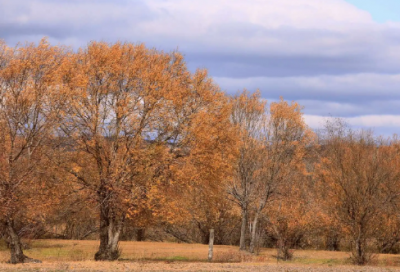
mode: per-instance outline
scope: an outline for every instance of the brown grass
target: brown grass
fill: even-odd
[[[258,256],[240,252],[236,246],[214,246],[214,264],[207,263],[208,245],[147,242],[121,242],[120,246],[122,250],[121,261],[112,263],[92,261],[98,246],[98,241],[45,240],[36,240],[28,242],[30,249],[25,250],[26,255],[33,258],[42,260],[44,264],[28,264],[13,266],[4,263],[9,259],[9,253],[4,248],[0,248],[0,271],[64,271],[184,271],[232,271],[264,271],[267,266],[269,271],[301,271],[305,268],[310,267],[314,269],[333,269],[337,271],[342,270],[346,267],[351,268],[349,260],[349,253],[308,250],[298,250],[294,252],[294,259],[289,262],[276,261],[276,249],[263,249]],[[376,269],[383,267],[392,267],[400,266],[400,257],[396,255],[377,255],[372,266]]]
[[[250,272],[272,271],[287,272],[331,272],[335,271],[350,272],[363,272],[369,271],[373,272],[384,271],[400,271],[399,269],[395,268],[369,267],[339,266],[307,265],[303,265],[288,263],[289,264],[243,263],[207,263],[203,262],[199,263],[193,262],[131,262],[104,262],[85,261],[81,262],[64,262],[36,264],[20,264],[18,265],[0,264],[0,271],[5,272],[17,271],[32,272],[69,272],[73,271],[80,272],[98,272],[121,271],[215,271]]]

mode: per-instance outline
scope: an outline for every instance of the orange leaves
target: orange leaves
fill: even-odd
[[[383,228],[382,221],[386,221],[385,217],[398,218],[391,212],[398,201],[397,197],[400,177],[398,153],[396,149],[396,140],[392,142],[374,137],[370,132],[362,131],[353,131],[345,126],[340,121],[327,124],[326,131],[322,138],[322,158],[316,170],[316,175],[318,179],[316,191],[322,209],[332,221],[347,231],[352,239],[353,245],[360,249],[353,252],[354,261],[359,264],[364,264],[367,260],[365,258],[367,250],[367,239],[375,236],[377,228]]]
[[[0,213],[0,221],[10,217],[20,220],[36,218],[40,212],[45,213],[49,208],[49,203],[55,200],[49,195],[43,196],[47,189],[50,193],[51,176],[48,158],[53,151],[48,147],[53,138],[55,128],[59,121],[58,114],[60,107],[60,103],[57,99],[62,91],[60,79],[59,68],[63,60],[65,49],[52,46],[44,38],[38,45],[30,44],[14,48],[8,48],[4,43],[0,44],[0,159],[1,163],[0,172],[0,205],[6,206],[7,210]],[[46,177],[43,173],[49,174]]]
[[[52,178],[71,180],[77,184],[70,189],[86,189],[91,199],[98,198],[99,204],[107,203],[107,209],[119,215],[128,214],[134,218],[152,208],[159,216],[162,205],[178,206],[170,197],[183,192],[186,186],[191,186],[189,192],[209,191],[213,202],[217,201],[218,192],[222,192],[231,172],[232,161],[236,158],[237,137],[229,119],[231,107],[226,97],[208,76],[206,70],[199,70],[192,75],[187,69],[182,56],[176,52],[169,54],[134,44],[92,42],[85,48],[75,53],[51,46],[44,39],[38,46],[30,45],[16,49],[11,49],[4,45],[0,45],[1,64],[0,75],[8,89],[2,89],[2,102],[10,117],[16,113],[37,119],[29,119],[25,126],[16,127],[14,133],[7,126],[8,120],[1,120],[1,124],[9,133],[1,134],[2,139],[14,144],[5,146],[0,158],[5,161],[9,156],[4,151],[19,154],[14,150],[17,144],[24,149],[45,134],[49,142],[58,142],[56,165],[65,173]],[[30,138],[28,128],[35,128],[34,120],[39,120],[40,131],[34,131],[38,138]],[[7,176],[8,169],[2,169],[2,175]],[[23,138],[18,130],[27,131]],[[207,203],[206,198],[198,203]],[[15,124],[24,123],[17,119]]]
[[[261,100],[259,92],[251,95],[245,90],[242,94],[236,95],[232,101],[232,111],[231,120],[238,130],[240,137],[239,156],[234,169],[235,174],[230,185],[229,191],[233,199],[242,210],[241,249],[245,249],[244,240],[247,212],[253,217],[251,234],[250,253],[254,250],[258,221],[267,206],[266,213],[273,211],[276,206],[270,208],[269,203],[277,204],[277,199],[291,189],[297,180],[302,180],[306,172],[305,162],[306,148],[313,144],[313,134],[304,122],[300,106],[296,103],[289,104],[281,98],[280,102],[272,103],[267,109],[266,102]],[[285,204],[295,204],[298,202],[290,202],[292,196],[288,195]],[[282,235],[275,226],[277,234]],[[291,206],[288,210],[295,209]],[[278,225],[278,220],[273,222]]]
[[[179,206],[173,198],[183,192],[187,186],[197,186],[200,190],[220,189],[227,178],[231,161],[234,157],[236,138],[229,120],[230,106],[226,97],[212,81],[204,69],[192,74],[187,70],[182,56],[177,53],[170,54],[146,48],[142,45],[124,44],[120,43],[112,44],[93,42],[75,54],[71,54],[63,67],[65,89],[69,90],[64,115],[66,120],[60,126],[74,148],[72,157],[79,161],[78,156],[84,157],[84,162],[78,163],[80,171],[76,171],[74,164],[65,163],[65,167],[76,174],[76,181],[97,193],[99,203],[114,213],[136,220],[141,214],[150,218],[152,214],[161,217],[164,213],[169,219],[172,210]]]
[[[220,197],[224,194],[226,183],[231,174],[231,165],[236,156],[236,147],[237,139],[234,130],[229,121],[230,109],[227,99],[219,90],[217,86],[208,78],[205,71],[197,71],[192,78],[192,83],[186,91],[186,95],[178,106],[177,110],[181,111],[178,115],[179,128],[181,129],[181,138],[176,142],[180,149],[172,148],[177,155],[181,154],[177,160],[173,161],[171,166],[172,176],[176,182],[171,188],[171,201],[166,205],[176,210],[175,221],[187,221],[196,220],[208,226],[218,220],[219,208],[219,203],[223,202]]]

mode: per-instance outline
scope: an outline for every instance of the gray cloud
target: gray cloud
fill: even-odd
[[[0,37],[11,43],[27,40],[35,40],[39,36],[49,36],[52,41],[64,42],[74,38],[74,47],[83,45],[91,40],[145,42],[150,46],[170,50],[178,47],[187,57],[190,67],[205,66],[216,76],[246,77],[253,76],[290,76],[376,72],[395,73],[400,69],[400,56],[397,52],[400,47],[400,31],[398,26],[361,25],[351,26],[346,30],[341,25],[337,28],[326,28],[316,27],[302,28],[294,24],[279,25],[275,28],[261,23],[264,21],[252,22],[238,19],[222,12],[207,19],[203,13],[189,10],[184,16],[170,1],[129,1],[125,0],[115,1],[44,1],[36,0],[27,2],[19,0],[9,1],[0,1],[3,8],[0,12]],[[194,6],[198,5],[199,1],[192,1]],[[232,10],[239,14],[241,10]],[[168,2],[171,5],[161,5]]]
[[[119,0],[115,1],[69,0],[52,1],[48,0],[14,1],[0,0],[0,38],[12,45],[26,41],[36,41],[47,35],[52,43],[60,43],[77,48],[92,40],[142,42],[149,46],[169,51],[177,48],[185,55],[189,68],[206,67],[221,87],[231,93],[246,87],[251,90],[260,87],[264,98],[275,100],[280,96],[290,100],[297,100],[306,106],[305,111],[308,115],[319,116],[333,115],[347,117],[374,115],[390,115],[397,116],[400,97],[398,90],[400,79],[400,23],[376,24],[369,14],[354,7],[341,0],[271,0],[265,1],[251,0],[247,1],[237,0]]]
[[[287,99],[294,100],[308,100],[335,101],[341,103],[355,101],[358,103],[366,103],[367,101],[400,99],[400,94],[399,90],[400,82],[400,74],[368,74],[325,75],[319,76],[283,77],[274,77],[236,78],[216,77],[214,78],[220,85],[225,90],[231,93],[243,88],[258,89],[262,91],[263,97],[267,98],[283,96]]]
[[[360,102],[356,100],[351,102],[345,102],[341,103],[336,101],[334,102],[329,102],[317,100],[300,100],[296,102],[303,106],[306,114],[313,115],[317,115],[322,114],[326,116],[333,116],[347,118],[355,116],[374,115],[398,115],[400,106],[400,100],[386,101],[388,100],[378,100],[374,101]]]
[[[331,56],[303,55],[295,55],[291,56],[270,54],[266,56],[253,54],[247,54],[243,51],[242,53],[227,55],[223,53],[212,53],[199,55],[195,54],[188,54],[187,58],[192,67],[197,67],[205,64],[215,77],[224,77],[228,76],[237,78],[260,77],[280,77],[303,76],[328,75],[336,75],[354,73],[378,72],[393,73],[398,71],[395,67],[391,68],[379,69],[372,60],[358,55],[343,55],[335,57]]]

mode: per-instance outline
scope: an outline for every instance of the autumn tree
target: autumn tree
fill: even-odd
[[[290,260],[293,256],[293,250],[300,245],[305,237],[311,232],[321,226],[318,207],[313,199],[313,193],[307,185],[307,177],[300,172],[293,176],[290,181],[283,184],[280,189],[279,195],[275,197],[273,205],[270,205],[266,214],[267,220],[266,229],[277,241],[278,258],[285,260]]]
[[[399,205],[395,204],[397,205],[392,205],[380,213],[380,215],[377,221],[375,230],[373,236],[376,242],[377,249],[379,253],[392,254],[396,254],[400,251],[398,247],[400,240],[400,220],[398,214],[397,209],[394,209]]]
[[[50,147],[55,128],[59,121],[59,115],[61,107],[59,102],[64,100],[62,89],[60,85],[59,69],[64,54],[62,49],[50,46],[44,39],[37,46],[30,44],[13,48],[7,47],[4,43],[0,43],[0,222],[6,233],[5,237],[11,252],[10,263],[21,263],[33,260],[24,255],[20,237],[22,226],[25,230],[27,225],[42,220],[50,204],[52,197],[45,192],[50,189],[47,185],[51,178],[47,175],[51,170],[49,164],[51,148]]]
[[[191,135],[184,147],[187,153],[174,160],[171,166],[173,179],[184,185],[180,191],[180,195],[172,194],[176,199],[180,199],[180,206],[190,214],[187,218],[194,221],[200,231],[203,243],[208,243],[209,229],[217,229],[216,236],[217,242],[222,236],[223,230],[216,227],[221,225],[223,220],[229,213],[226,190],[227,182],[232,177],[232,166],[237,154],[237,139],[236,131],[230,121],[231,106],[228,99],[210,79],[201,83],[203,75],[199,78],[194,77],[194,81],[200,100],[194,104],[189,102],[184,106],[187,113],[191,106],[191,111],[197,112],[196,115],[186,115],[192,119],[188,131]]]
[[[226,185],[232,174],[232,163],[237,157],[237,140],[236,131],[229,120],[231,108],[228,98],[219,89],[207,75],[206,71],[199,71],[192,77],[192,83],[195,88],[193,93],[181,98],[181,103],[178,110],[183,112],[180,122],[184,125],[179,133],[185,137],[171,146],[169,159],[164,161],[164,168],[169,169],[163,172],[169,177],[153,186],[153,200],[156,204],[150,208],[158,214],[159,221],[168,226],[174,225],[195,226],[199,232],[202,243],[208,243],[210,229],[216,229],[216,242],[220,242],[224,235],[224,219],[230,216],[230,206],[226,197]],[[156,193],[162,190],[162,194]]]
[[[163,187],[180,180],[178,175],[173,176],[169,174],[174,169],[172,163],[179,158],[195,156],[200,160],[212,159],[212,153],[219,148],[220,143],[218,135],[222,132],[215,130],[219,122],[224,123],[225,102],[218,104],[224,96],[208,77],[205,71],[197,71],[194,75],[188,72],[181,55],[174,53],[168,54],[146,48],[142,45],[125,44],[117,43],[112,45],[93,42],[85,49],[81,49],[64,68],[64,83],[70,89],[69,107],[62,129],[66,136],[73,140],[73,150],[70,154],[73,164],[66,162],[60,164],[80,185],[93,192],[96,196],[100,220],[100,247],[95,256],[95,260],[115,260],[118,256],[118,244],[119,236],[126,220],[135,215],[140,207],[144,205],[156,210],[163,202]]]
[[[263,125],[263,129],[261,138],[262,144],[260,166],[257,172],[258,177],[256,185],[257,191],[252,207],[253,215],[251,230],[251,239],[249,252],[253,253],[256,245],[256,236],[259,219],[267,205],[271,201],[285,188],[286,184],[292,182],[299,173],[305,173],[305,163],[306,147],[312,143],[313,139],[313,133],[304,122],[302,114],[302,107],[296,103],[289,103],[281,99],[279,102],[271,103],[268,115]]]
[[[353,131],[340,122],[328,122],[323,143],[325,151],[320,163],[317,173],[320,179],[320,200],[327,213],[338,221],[350,235],[352,244],[352,258],[355,264],[364,265],[370,260],[371,254],[367,246],[368,240],[374,237],[374,233],[378,225],[381,214],[385,212],[398,196],[399,162],[398,150],[383,140],[374,138],[371,132],[363,131]]]
[[[262,132],[262,126],[265,119],[266,102],[261,100],[260,93],[249,94],[246,90],[232,98],[232,111],[231,118],[233,125],[237,128],[240,139],[239,146],[239,155],[234,170],[234,175],[228,189],[233,201],[241,208],[241,222],[240,245],[240,250],[246,250],[246,233],[248,221],[250,205],[254,199],[256,193],[258,181],[258,173],[260,168],[261,154],[261,146],[260,139]]]

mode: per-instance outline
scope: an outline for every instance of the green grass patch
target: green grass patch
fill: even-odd
[[[189,261],[190,259],[186,257],[182,256],[171,256],[173,257],[169,257],[165,258],[168,260],[175,261]]]
[[[67,245],[59,244],[55,244],[45,240],[37,240],[30,242],[29,245],[32,248],[61,248],[66,246]]]

